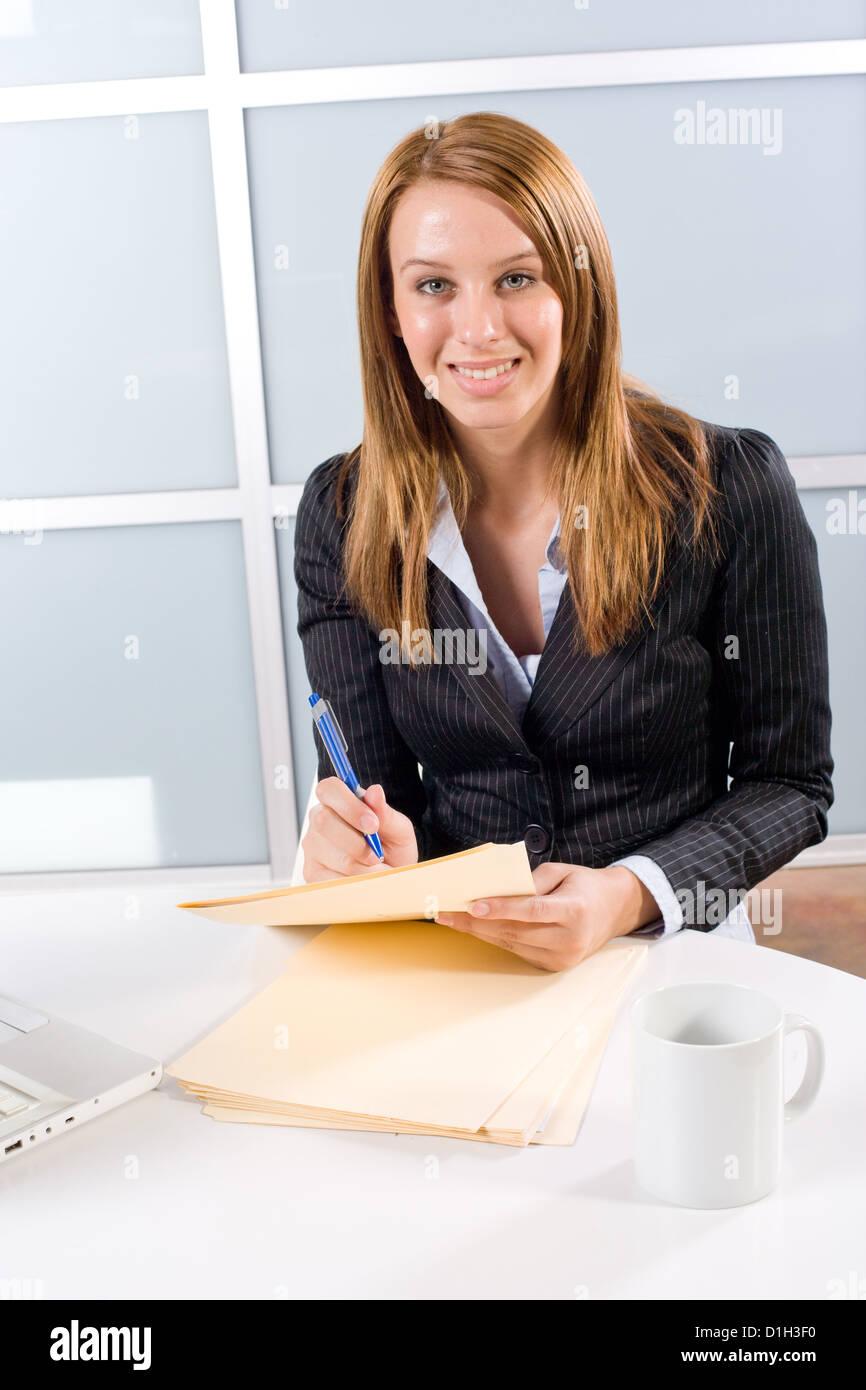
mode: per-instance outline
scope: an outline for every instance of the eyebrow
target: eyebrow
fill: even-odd
[[[519,260],[524,260],[532,258],[541,261],[541,257],[531,245],[492,264],[492,268],[496,269],[509,263]],[[449,271],[453,268],[441,262],[414,257],[403,262],[399,268],[399,274],[410,265],[421,265]]]

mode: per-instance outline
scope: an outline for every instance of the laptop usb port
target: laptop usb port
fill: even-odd
[[[22,1148],[23,1141],[20,1140],[16,1142],[5,1147],[5,1155],[17,1149]]]

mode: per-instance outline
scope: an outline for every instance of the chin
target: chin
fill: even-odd
[[[516,424],[532,409],[532,403],[527,405],[521,402],[510,402],[494,406],[492,402],[479,401],[475,404],[462,400],[452,403],[442,403],[449,414],[465,426],[475,428],[499,428]]]

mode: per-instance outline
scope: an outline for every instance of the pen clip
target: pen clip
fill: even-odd
[[[322,696],[321,703],[325,705],[328,716],[333,725],[338,738],[344,751],[348,751],[347,742],[340,725],[332,708],[329,702]]]

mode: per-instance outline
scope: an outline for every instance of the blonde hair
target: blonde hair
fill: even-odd
[[[394,295],[387,244],[391,219],[400,196],[422,180],[452,180],[496,194],[518,215],[545,264],[545,274],[563,306],[560,396],[562,407],[553,449],[549,489],[560,501],[560,542],[579,626],[575,641],[595,657],[630,637],[663,577],[669,533],[683,498],[692,506],[694,541],[714,541],[712,502],[716,493],[702,424],[622,372],[620,327],[611,252],[591,192],[565,154],[539,131],[506,115],[478,111],[441,124],[434,139],[422,127],[406,136],[388,155],[374,179],[364,211],[358,265],[357,292],[364,412],[363,442],[345,456],[338,479],[338,511],[349,470],[357,463],[357,484],[345,548],[345,589],[373,626],[401,631],[428,630],[427,551],[440,472],[448,488],[458,524],[462,529],[473,494],[472,483],[455,447],[444,411],[416,374],[402,341],[389,329],[386,314]]]

